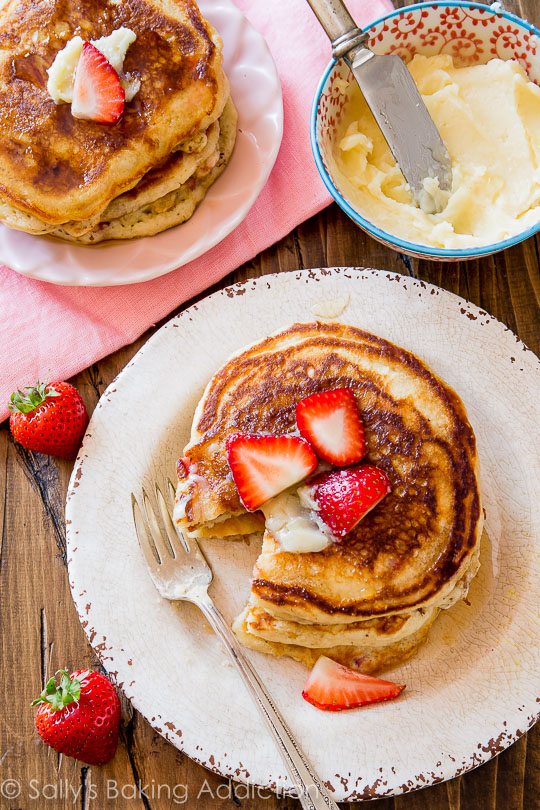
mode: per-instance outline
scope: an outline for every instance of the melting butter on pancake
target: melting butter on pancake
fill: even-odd
[[[127,3],[72,0],[35,3],[30,0],[7,0],[0,9],[0,219],[12,227],[31,232],[38,222],[57,227],[67,222],[91,219],[102,212],[112,200],[132,188],[148,172],[161,164],[184,142],[189,143],[219,119],[229,95],[228,82],[222,70],[221,38],[203,17],[194,0],[137,0]],[[140,88],[117,124],[111,126],[73,118],[69,104],[57,105],[47,92],[47,71],[58,52],[76,35],[95,41],[124,26],[137,34],[125,57],[124,71],[140,79]]]
[[[268,530],[264,534],[262,550],[254,569],[249,606],[234,625],[240,640],[258,649],[312,663],[321,649],[337,660],[371,671],[394,665],[418,649],[440,609],[463,597],[477,569],[482,523],[475,438],[460,398],[416,356],[374,335],[343,324],[318,322],[294,325],[235,354],[211,379],[197,408],[185,454],[190,469],[178,485],[175,518],[180,531],[196,536],[232,536],[253,531],[254,521],[262,518],[243,509],[226,460],[225,439],[234,432],[284,434],[295,432],[295,403],[315,392],[350,386],[354,391],[365,427],[368,452],[365,461],[385,470],[393,491],[354,528],[344,540],[315,553],[285,553]],[[402,637],[375,633],[360,625],[397,615],[409,630]]]

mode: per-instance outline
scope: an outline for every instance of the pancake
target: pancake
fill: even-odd
[[[367,448],[366,462],[385,470],[392,490],[343,540],[314,553],[284,552],[270,531],[264,531],[262,550],[254,568],[249,607],[235,623],[235,631],[247,645],[312,664],[321,650],[342,663],[364,661],[363,672],[389,667],[413,653],[423,641],[439,610],[463,597],[477,569],[482,523],[475,438],[460,397],[415,355],[377,336],[341,323],[298,323],[241,351],[228,360],[210,381],[195,412],[190,441],[184,450],[185,472],[178,484],[175,520],[180,531],[197,536],[227,536],[242,532],[242,519],[248,520],[250,533],[257,513],[248,514],[242,506],[227,463],[226,438],[233,433],[293,434],[296,430],[296,402],[316,392],[344,387],[353,389],[364,423]],[[392,617],[407,630],[396,634],[379,631]]]
[[[82,235],[89,232],[100,222],[107,222],[133,212],[142,207],[179,188],[203,165],[210,159],[217,159],[220,128],[219,119],[210,126],[206,133],[202,133],[198,143],[200,150],[190,149],[190,151],[176,150],[159,166],[147,172],[135,186],[110,202],[103,212],[92,219],[63,224],[61,229],[71,236]],[[55,229],[44,224],[44,230],[49,232]],[[192,146],[188,142],[188,149]]]
[[[93,244],[112,239],[126,239],[149,236],[185,222],[192,216],[199,203],[203,200],[208,190],[224,171],[231,157],[235,144],[237,128],[237,112],[230,98],[219,121],[219,135],[215,150],[200,164],[190,178],[177,188],[158,198],[147,202],[117,218],[108,219],[106,211],[102,216],[102,220],[89,230],[78,236],[74,236],[64,227],[51,231],[51,235],[83,244]],[[139,196],[135,190],[133,201],[153,195],[149,189],[143,187]],[[158,179],[156,183],[151,183],[150,188],[158,189],[162,181]],[[169,171],[167,180],[172,181],[172,172]]]
[[[327,624],[307,624],[301,614],[295,621],[283,615],[279,608],[258,598],[257,594],[252,590],[248,607],[248,619],[259,618],[264,612],[264,622],[256,622],[248,621],[249,632],[271,641],[285,641],[302,646],[319,647],[333,646],[338,636],[340,644],[357,644],[368,639],[372,645],[376,636],[380,638],[379,646],[399,640],[413,633],[425,622],[434,620],[440,610],[446,610],[467,596],[471,582],[480,567],[479,557],[480,545],[478,545],[468,568],[450,591],[440,595],[434,604],[414,610],[408,610],[397,613],[385,614],[350,622]],[[384,629],[383,633],[379,633],[380,621]],[[371,627],[374,623],[375,632]]]
[[[339,644],[329,647],[313,647],[266,639],[253,633],[253,622],[250,612],[246,610],[234,621],[233,628],[235,634],[243,645],[260,652],[280,657],[290,657],[310,668],[314,666],[320,656],[324,655],[352,669],[358,670],[366,674],[376,674],[403,664],[415,654],[426,640],[431,626],[436,618],[436,612],[430,615],[430,619],[417,627],[414,632],[400,639],[384,644],[370,644],[368,640],[355,644]]]
[[[441,611],[450,608],[458,601],[466,597],[471,582],[479,569],[479,546],[467,570],[448,595],[440,598],[436,605],[424,608],[341,624],[307,624],[280,617],[279,611],[259,600],[253,591],[248,605],[235,621],[232,628],[244,645],[269,654],[291,657],[311,667],[320,655],[325,655],[345,665],[366,673],[376,673],[401,664],[415,653],[427,638],[429,630]]]
[[[228,84],[222,70],[221,41],[214,29],[201,15],[194,0],[131,0],[127,3],[86,0],[51,0],[37,3],[32,0],[7,0],[0,10],[0,204],[0,217],[9,225],[26,231],[32,227],[32,217],[54,226],[70,221],[89,219],[104,210],[111,200],[133,187],[148,171],[165,161],[181,142],[193,139],[220,117],[228,95]],[[111,126],[73,118],[69,104],[56,104],[46,92],[47,69],[68,40],[77,34],[88,40],[105,36],[123,25],[133,30],[138,37],[128,50],[123,69],[141,79],[141,88],[116,125]]]
[[[321,552],[306,554],[283,552],[270,532],[265,531],[262,550],[254,569],[251,590],[253,603],[281,619],[305,623],[342,625],[377,616],[387,616],[410,611],[416,608],[448,607],[466,594],[470,580],[478,570],[478,557],[483,521],[479,519],[474,547],[464,558],[456,573],[446,577],[437,569],[438,557],[430,562],[431,568],[425,566],[414,552],[405,551],[401,555],[393,550],[395,561],[390,571],[383,565],[373,566],[364,556],[364,540],[373,544],[371,559],[379,562],[385,559],[385,550],[380,545],[387,541],[384,531],[376,538],[366,529],[365,536],[361,525],[370,519],[368,514],[344,543],[333,543]],[[405,578],[409,589],[414,586],[414,602],[398,590],[399,598],[391,599],[392,588]],[[426,578],[434,584],[428,598],[419,598]],[[387,495],[385,506],[393,510],[391,498]],[[382,507],[373,513],[384,514]],[[395,570],[400,575],[397,581],[394,575]],[[362,537],[360,546],[357,540]]]
[[[322,651],[338,646],[352,646],[356,648],[382,648],[396,644],[418,633],[424,625],[430,626],[438,615],[438,608],[422,609],[404,614],[398,614],[370,619],[342,625],[309,625],[277,618],[263,609],[250,603],[237,621],[244,625],[247,632],[266,641],[316,649]]]

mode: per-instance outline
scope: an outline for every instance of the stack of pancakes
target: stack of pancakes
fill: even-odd
[[[49,0],[37,4],[31,0],[7,0],[0,11],[0,221],[13,228],[35,234],[50,234],[66,240],[86,244],[151,235],[188,220],[227,164],[235,145],[237,117],[222,66],[222,44],[219,35],[202,16],[194,0],[133,0],[125,3],[114,0]],[[140,88],[117,124],[109,125],[74,118],[69,104],[56,104],[47,92],[47,71],[58,53],[74,35],[93,41],[123,26],[135,31],[136,39],[127,52],[123,70],[140,80]]]
[[[236,354],[211,380],[195,413],[191,441],[185,449],[185,475],[179,480],[175,519],[180,530],[190,537],[248,534],[265,528],[261,513],[248,514],[242,507],[226,461],[225,441],[234,432],[283,434],[295,432],[295,403],[314,392],[343,387],[353,388],[364,422],[368,449],[366,461],[385,470],[393,491],[340,542],[314,553],[284,553],[268,529],[264,533],[262,550],[255,567],[248,605],[233,626],[243,644],[274,655],[288,655],[310,666],[321,654],[368,673],[395,666],[413,654],[426,637],[440,610],[464,597],[477,570],[482,523],[475,438],[460,398],[414,355],[376,336],[342,324],[299,323]]]

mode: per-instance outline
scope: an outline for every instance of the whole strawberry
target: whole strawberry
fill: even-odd
[[[101,765],[111,760],[115,754],[118,741],[121,710],[120,702],[115,689],[109,680],[102,674],[92,671],[75,671],[70,676],[66,670],[60,670],[48,682],[40,697],[33,702],[32,706],[39,706],[35,718],[35,726],[40,737],[50,746],[57,751],[91,765]],[[57,676],[61,679],[57,685]]]
[[[71,460],[75,458],[89,420],[85,405],[78,391],[70,383],[58,382],[46,384],[38,382],[35,387],[27,387],[12,394],[10,400],[10,428],[14,439],[29,450]]]

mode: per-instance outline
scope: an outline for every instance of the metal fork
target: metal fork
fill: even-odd
[[[313,769],[249,660],[245,656],[242,648],[208,593],[213,574],[196,540],[185,538],[178,533],[172,519],[170,509],[160,488],[156,483],[155,492],[158,515],[146,492],[142,489],[142,508],[132,493],[132,510],[138,540],[154,584],[162,597],[172,601],[189,601],[200,609],[224,645],[226,650],[239,672],[251,696],[255,702],[280,752],[304,810],[339,810],[336,804],[330,796]],[[175,487],[169,479],[167,486],[170,501],[174,501]]]

